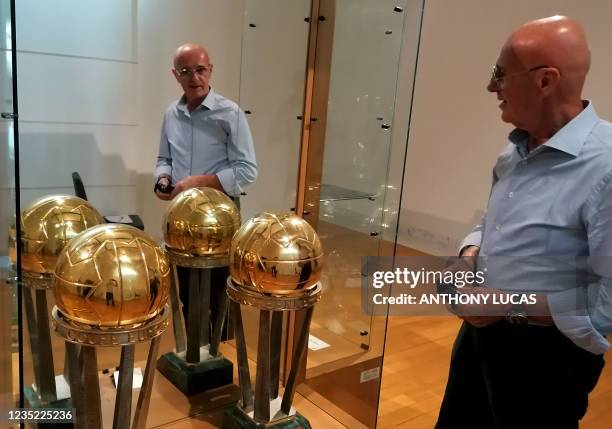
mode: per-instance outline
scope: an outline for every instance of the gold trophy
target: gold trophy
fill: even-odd
[[[173,328],[175,340],[175,352],[164,354],[158,361],[157,369],[187,396],[233,383],[233,363],[219,354],[219,345],[228,308],[228,302],[225,285],[231,240],[240,223],[239,211],[228,195],[211,188],[193,188],[178,194],[167,209],[163,221],[164,244],[172,266],[172,284],[170,288],[170,298],[173,315]],[[186,319],[181,305],[187,305]],[[211,310],[216,311],[216,316],[211,321]],[[212,302],[215,295],[219,301]],[[179,285],[179,278],[184,279]],[[220,277],[221,281],[214,282]]]
[[[34,200],[21,214],[21,256],[23,295],[34,375],[35,385],[26,387],[24,391],[28,403],[32,408],[47,407],[70,408],[69,390],[61,387],[67,384],[63,375],[55,376],[47,302],[47,291],[53,287],[53,272],[58,255],[72,239],[90,227],[103,223],[103,218],[86,200],[73,196],[53,195]],[[16,265],[17,243],[15,228],[11,228],[10,248],[9,252],[12,262]]]
[[[225,411],[224,427],[230,429],[253,428],[310,428],[309,422],[292,407],[298,373],[306,351],[314,306],[321,298],[320,278],[323,264],[323,250],[319,239],[313,228],[303,219],[291,214],[277,215],[269,213],[264,213],[247,221],[233,237],[230,254],[230,276],[227,280],[227,291],[231,301],[231,313],[234,320],[241,399],[240,404]],[[283,395],[279,397],[279,379],[283,312],[305,310],[305,322],[297,340],[289,374]],[[241,304],[260,309],[255,393],[252,392],[241,312]]]
[[[75,427],[79,429],[99,429],[103,427],[96,351],[97,347],[121,347],[121,354],[112,428],[129,429],[145,429],[160,337],[169,324],[168,291],[170,283],[170,264],[164,251],[152,238],[137,228],[121,224],[106,224],[90,228],[71,241],[58,257],[54,275],[54,290],[57,305],[53,309],[54,328],[57,334],[65,340],[72,402],[75,409]],[[147,363],[133,420],[131,420],[133,374],[135,344],[150,341]]]

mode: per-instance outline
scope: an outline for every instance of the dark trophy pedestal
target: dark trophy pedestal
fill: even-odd
[[[188,397],[233,383],[233,363],[218,353],[225,317],[228,310],[229,302],[226,292],[221,294],[217,315],[213,323],[211,335],[210,324],[211,287],[220,287],[225,289],[225,284],[211,284],[211,271],[215,268],[227,266],[227,255],[221,258],[197,257],[187,257],[168,251],[173,271],[170,293],[170,300],[173,316],[173,327],[176,351],[167,353],[161,356],[157,363],[157,369],[176,387]],[[185,323],[179,295],[179,287],[188,287],[189,305],[187,311],[187,323]],[[179,285],[177,270],[177,266],[189,268],[189,284]]]
[[[157,363],[157,369],[176,387],[187,396],[189,396],[233,383],[233,366],[232,362],[222,356],[211,358],[202,362],[194,364],[190,364],[173,352],[169,352],[161,356]]]
[[[34,372],[35,384],[24,387],[24,397],[27,408],[34,409],[56,409],[69,410],[73,408],[67,379],[63,375],[55,376],[54,371],[54,362],[51,342],[48,310],[47,303],[47,292],[52,286],[51,277],[23,272],[23,279],[24,288],[23,293],[25,310]],[[74,427],[73,423],[42,423],[38,423],[33,427],[49,429],[70,429]]]

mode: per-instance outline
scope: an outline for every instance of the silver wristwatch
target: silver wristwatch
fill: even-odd
[[[528,323],[528,317],[523,305],[521,304],[512,304],[511,310],[507,313],[505,317],[506,321],[512,324],[520,325],[524,325]]]

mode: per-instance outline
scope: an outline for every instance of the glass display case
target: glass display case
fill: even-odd
[[[243,221],[262,211],[293,212],[304,217],[318,232],[326,255],[322,297],[313,314],[306,362],[302,370],[294,404],[314,427],[375,427],[387,318],[373,318],[361,312],[361,256],[393,255],[406,145],[405,132],[395,132],[396,122],[409,120],[396,114],[397,81],[401,58],[413,70],[417,52],[402,50],[406,43],[415,45],[420,29],[405,30],[406,23],[420,20],[422,1],[360,0],[209,0],[202,2],[168,2],[164,0],[43,3],[32,0],[20,1],[11,15],[12,0],[1,0],[0,16],[4,36],[0,93],[3,102],[0,139],[2,170],[0,229],[19,238],[18,214],[36,199],[46,195],[83,195],[106,219],[118,222],[137,213],[146,233],[162,244],[161,218],[168,205],[152,193],[162,117],[168,106],[182,94],[171,72],[174,50],[187,41],[207,46],[214,66],[211,80],[214,91],[237,103],[247,118],[255,146],[259,170],[257,181],[239,196]],[[31,300],[22,303],[21,283],[5,239],[0,246],[0,272],[3,285],[0,300],[0,409],[34,405],[27,393],[39,391],[36,358],[37,320],[20,317]],[[154,376],[146,427],[179,427],[188,417],[220,428],[224,407],[239,400],[238,376],[234,367],[234,385],[186,397],[160,372]],[[114,374],[122,358],[118,347],[99,348],[95,363],[103,427],[112,427],[118,382]],[[301,319],[286,315],[282,324],[281,379],[286,381]],[[52,372],[67,386],[68,365],[64,340],[51,332]],[[250,367],[257,367],[257,311],[243,314]],[[159,355],[173,351],[177,347],[172,329],[166,330],[159,341]],[[236,363],[236,347],[231,335],[220,347],[224,356]],[[148,347],[135,346],[135,367],[145,371]],[[51,314],[55,303],[52,291],[38,304]],[[134,384],[134,399],[141,386]]]

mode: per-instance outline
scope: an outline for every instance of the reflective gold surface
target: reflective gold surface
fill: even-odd
[[[162,225],[165,242],[168,250],[185,255],[196,256],[217,256],[226,255],[229,251],[233,234],[240,227],[240,215],[238,210],[231,199],[223,193],[211,188],[192,188],[181,193],[173,199],[165,214]]]
[[[103,217],[86,200],[73,196],[54,195],[41,198],[35,201],[22,211],[21,218],[21,229],[22,251],[21,259],[23,271],[34,274],[51,275],[60,252],[73,238],[88,228],[103,223]],[[16,260],[16,246],[14,226],[9,234],[13,234],[13,239],[9,238],[10,247],[9,254],[14,264]]]
[[[75,238],[59,255],[55,271],[54,290],[57,306],[66,318],[85,324],[103,327],[126,328],[133,327],[154,317],[161,311],[167,301],[170,281],[170,267],[168,257],[159,245],[150,237],[139,229],[127,225],[117,224],[107,224],[94,227]]]
[[[274,295],[283,295],[298,296],[309,292],[317,283],[321,274],[323,259],[323,249],[316,232],[304,219],[291,214],[282,214],[262,213],[246,222],[236,233],[233,239],[230,254],[230,273],[233,281],[239,285],[256,291]]]

